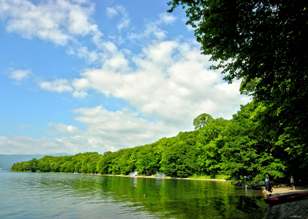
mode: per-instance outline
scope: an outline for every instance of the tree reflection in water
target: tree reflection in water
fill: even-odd
[[[236,219],[247,218],[263,218],[266,214],[267,206],[260,195],[254,191],[246,192],[235,187],[229,183],[221,182],[195,181],[186,180],[133,178],[106,176],[95,176],[62,174],[68,176],[59,181],[59,177],[55,178],[56,182],[49,181],[45,186],[56,186],[59,190],[67,186],[71,187],[75,195],[87,196],[102,199],[112,199],[113,202],[122,203],[140,210],[145,211],[162,218],[232,218]]]

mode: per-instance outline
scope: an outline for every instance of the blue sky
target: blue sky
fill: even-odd
[[[186,26],[184,13],[179,9],[171,14],[167,13],[167,1],[152,1],[132,0],[128,1],[52,0],[0,0],[0,96],[1,100],[0,115],[0,154],[73,153],[88,151],[97,151],[102,152],[151,142],[165,136],[171,136],[182,130],[192,130],[192,119],[200,113],[206,112],[218,117],[230,118],[248,98],[239,94],[239,81],[230,85],[223,81],[220,72],[209,70],[210,62],[208,57],[200,54],[200,47],[195,41],[191,28]]]

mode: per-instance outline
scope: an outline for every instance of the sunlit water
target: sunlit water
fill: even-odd
[[[22,219],[51,218],[85,218],[89,219],[102,218],[185,218],[193,219],[198,218],[232,218],[236,219],[245,218],[264,218],[267,210],[267,206],[258,192],[254,191],[245,191],[235,187],[228,183],[220,182],[177,180],[142,179],[104,176],[94,176],[78,174],[46,173],[22,173],[0,172],[0,219],[18,218]]]

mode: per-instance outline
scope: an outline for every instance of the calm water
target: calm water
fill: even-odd
[[[228,183],[216,182],[174,180],[138,179],[118,177],[91,176],[78,174],[44,173],[22,173],[0,172],[0,219],[13,218],[29,219],[36,218],[85,218],[89,219],[102,218],[188,218],[192,219],[199,218],[232,218],[236,219],[245,218],[263,218],[268,208],[258,193],[254,191],[245,191],[234,187]]]

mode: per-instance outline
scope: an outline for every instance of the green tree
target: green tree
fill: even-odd
[[[201,114],[198,116],[193,120],[193,124],[196,130],[204,127],[211,121],[213,120],[213,117],[210,115],[206,113],[202,113],[204,114]]]
[[[284,177],[285,163],[283,159],[275,158],[275,150],[271,147],[272,143],[272,136],[266,136],[263,129],[260,129],[261,123],[258,117],[260,113],[262,114],[264,106],[262,104],[258,104],[253,101],[242,108],[238,113],[233,116],[233,118],[225,130],[221,133],[224,146],[221,150],[222,156],[222,169],[235,180],[242,180],[244,176],[250,176],[253,181],[257,182],[263,180],[266,174],[270,174],[272,178],[276,179]],[[261,139],[260,135],[264,135]]]
[[[163,143],[163,150],[160,170],[164,173],[169,176],[176,177],[186,177],[190,176],[194,174],[196,170],[196,164],[195,160],[196,156],[196,147],[195,149],[196,141],[196,132],[180,132],[176,137],[167,139]]]
[[[249,0],[244,1],[226,0],[172,0],[168,2],[172,12],[178,5],[182,5],[185,10],[188,19],[187,24],[193,27],[197,41],[201,44],[202,52],[211,56],[212,60],[216,61],[214,68],[220,68],[228,81],[242,79],[241,91],[254,96],[257,101],[262,101],[267,107],[275,123],[263,122],[264,129],[269,129],[275,125],[274,129],[278,129],[277,135],[280,140],[273,147],[281,147],[287,154],[286,159],[290,171],[296,171],[300,176],[308,171],[308,136],[306,132],[308,128],[308,35],[308,0]],[[270,124],[270,128],[264,127]]]
[[[214,176],[221,171],[220,165],[221,167],[221,149],[224,145],[221,140],[222,138],[221,134],[229,123],[230,121],[220,118],[217,119],[212,119],[205,127],[198,130],[197,139],[197,144],[196,146],[198,151],[197,156],[196,162],[198,167],[198,172],[197,174],[201,175],[205,174]]]
[[[158,143],[155,143],[151,145],[147,145],[143,146],[143,148],[138,151],[136,162],[136,169],[138,173],[138,174],[147,175],[153,175],[157,173],[159,171],[161,158],[161,152],[159,148],[157,147]]]

